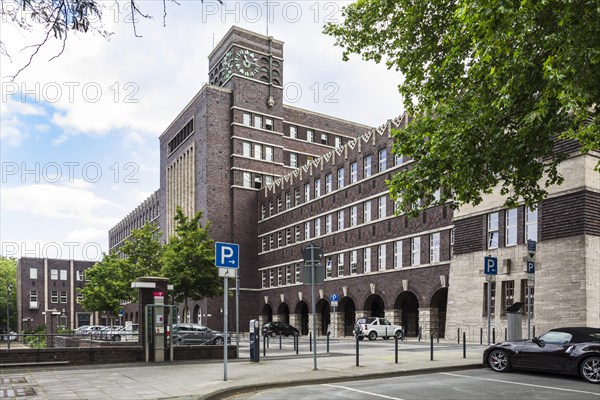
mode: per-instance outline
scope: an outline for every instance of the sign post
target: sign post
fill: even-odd
[[[224,381],[227,381],[227,375],[228,337],[229,339],[228,330],[228,278],[237,278],[237,272],[239,268],[239,245],[230,243],[216,242],[215,245],[215,264],[219,269],[219,276],[223,276],[224,280],[224,306],[223,310],[224,314],[224,352],[223,356],[224,360]]]
[[[336,308],[338,305],[339,298],[337,294],[333,293],[330,297],[330,302],[333,309],[334,319],[333,324],[333,328],[334,338],[337,337],[337,320],[336,316],[337,316],[336,312]]]
[[[316,343],[316,316],[315,293],[316,275],[315,271],[317,267],[320,267],[320,260],[323,255],[323,250],[314,244],[311,244],[303,250],[303,257],[305,261],[305,265],[310,267],[311,271],[311,277],[312,315],[312,329],[313,351],[314,370],[317,370]]]
[[[490,346],[491,317],[491,288],[492,284],[495,280],[497,274],[498,266],[498,261],[496,257],[488,256],[484,258],[484,272],[486,276],[487,286],[487,345]]]
[[[537,242],[533,240],[529,239],[527,242],[527,249],[529,257],[526,262],[527,282],[527,309],[528,331],[528,339],[531,339],[531,291],[534,286],[535,278],[535,262],[534,257],[536,253],[537,247]]]

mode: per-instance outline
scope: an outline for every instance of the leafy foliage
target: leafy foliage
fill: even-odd
[[[214,241],[209,237],[210,221],[203,228],[201,220],[203,215],[201,211],[195,214],[192,218],[188,218],[183,212],[181,208],[177,207],[175,216],[176,226],[175,230],[176,234],[170,238],[164,252],[163,261],[163,275],[169,278],[174,287],[173,293],[175,302],[184,304],[184,315],[187,315],[188,299],[197,301],[207,297],[217,296],[222,291],[217,269],[214,264],[215,255],[214,250]]]
[[[328,24],[324,31],[336,38],[336,44],[342,47],[345,61],[352,54],[361,54],[365,60],[384,61],[388,67],[402,72],[406,79],[399,86],[407,112],[414,118],[406,129],[394,131],[394,152],[412,157],[416,161],[411,168],[400,172],[389,182],[392,197],[414,216],[429,205],[454,200],[454,206],[481,203],[483,195],[499,187],[508,207],[523,199],[528,206],[533,206],[545,198],[548,186],[562,183],[557,167],[564,158],[555,145],[560,140],[575,140],[583,153],[600,148],[600,9],[596,0],[549,0],[541,1],[467,0],[458,2],[451,0],[412,1],[406,0],[360,0],[344,8],[345,21],[340,25]],[[443,191],[438,201],[433,196],[440,187]]]
[[[8,296],[10,316],[9,326],[11,330],[16,331],[17,325],[17,315],[16,298],[17,294],[16,279],[16,259],[0,256],[0,330],[3,331],[6,329],[6,311],[7,293],[6,291],[9,284],[12,288]]]

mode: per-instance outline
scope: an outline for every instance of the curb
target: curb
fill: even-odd
[[[471,369],[484,368],[483,363],[478,363],[441,367],[427,368],[399,371],[394,371],[379,373],[356,374],[318,379],[310,379],[292,380],[268,383],[253,384],[241,385],[215,391],[206,395],[179,397],[176,399],[183,400],[193,399],[210,400],[221,400],[232,396],[246,393],[257,392],[276,388],[298,386],[323,384],[344,382],[358,380],[381,379],[402,376],[418,375],[442,372],[456,371],[460,370]]]

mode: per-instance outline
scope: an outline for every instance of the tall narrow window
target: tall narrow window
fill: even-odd
[[[339,212],[338,210],[337,217],[338,225],[337,227],[338,231],[344,229],[344,212],[345,211],[341,210]]]
[[[337,188],[340,189],[344,187],[344,168],[342,167],[337,170]]]
[[[277,232],[277,244],[278,248],[282,247],[283,243],[283,235],[281,231]]]
[[[274,128],[273,123],[273,119],[271,118],[265,118],[265,129],[270,130],[272,131]]]
[[[248,113],[244,113],[243,116],[243,125],[250,126],[251,124],[251,115]]]
[[[344,253],[340,253],[337,257],[337,265],[338,269],[337,274],[339,276],[344,276]]]
[[[328,214],[327,216],[326,214],[326,232],[327,234],[332,233],[333,229],[332,216],[332,214]]]
[[[286,210],[290,208],[291,206],[291,196],[290,192],[287,192],[285,195],[285,208]]]
[[[273,147],[271,146],[265,146],[265,160],[268,161],[273,161]]]
[[[395,165],[398,166],[403,164],[404,162],[404,157],[400,154],[395,154]]]
[[[521,282],[521,301],[526,305],[523,307],[523,311],[526,315],[530,311],[532,316],[534,312],[534,286],[529,286],[529,297],[527,290],[528,280],[524,278]]]
[[[350,254],[350,274],[353,275],[357,274],[357,252],[356,250],[352,250]]]
[[[293,138],[297,138],[297,126],[293,126],[292,124],[289,129],[290,137]]]
[[[326,145],[328,145],[328,134],[326,133],[321,133],[321,144]]]
[[[312,130],[307,130],[307,141],[312,142],[314,142],[314,134]]]
[[[251,157],[251,144],[248,142],[244,142],[242,143],[243,151],[243,156],[247,157]]]
[[[254,158],[257,159],[262,159],[262,145],[260,144],[254,144]]]
[[[357,162],[354,162],[350,164],[350,182],[351,184],[357,182],[358,180],[358,166]]]
[[[262,240],[262,252],[265,252],[267,249],[267,237],[263,237]]]
[[[310,184],[305,184],[304,187],[304,202],[308,202],[310,199]]]
[[[319,237],[321,234],[321,222],[320,218],[318,218],[314,220],[314,227],[315,237]]]
[[[365,201],[363,204],[363,219],[364,223],[367,223],[371,221],[371,201],[369,200],[370,201]]]
[[[350,210],[350,226],[352,227],[357,225],[357,216],[358,206],[354,205],[356,206],[352,206]]]
[[[495,315],[495,308],[496,286],[496,282],[492,282],[491,284],[490,307],[490,317],[494,317]],[[483,303],[484,305],[483,316],[487,316],[488,308],[488,292],[487,294],[488,286],[489,282],[485,282],[484,285],[483,295],[484,299]]]
[[[257,128],[262,128],[262,117],[260,116],[254,116],[254,127]]]
[[[411,241],[411,265],[414,266],[420,265],[421,262],[420,257],[420,237],[413,237]]]
[[[370,249],[369,247],[364,249],[363,253],[363,257],[364,273],[367,273],[371,272],[371,247]]]
[[[76,272],[76,280],[79,281],[84,281],[84,271],[79,270],[77,271]]]
[[[380,219],[385,218],[387,213],[386,209],[387,199],[387,195],[386,197],[385,195],[378,198],[378,218]]]
[[[300,242],[301,238],[300,237],[300,225],[296,225],[295,228],[295,243]]]
[[[252,177],[251,173],[247,172],[243,172],[243,187],[249,188],[252,187]]]
[[[297,155],[296,153],[290,153],[290,166],[294,168],[296,168],[298,166]]]
[[[254,188],[259,189],[262,187],[262,179],[263,179],[261,174],[254,174]]]
[[[283,269],[284,268],[281,267],[277,268],[278,278],[278,286],[282,286],[283,284]]]
[[[332,257],[327,257],[326,260],[326,278],[331,278],[332,276],[333,266],[333,262]]]
[[[453,228],[450,232],[450,256],[453,256],[454,254],[455,235],[455,229]]]
[[[335,137],[334,140],[336,149],[337,148],[338,148],[342,146],[342,141],[340,137]]]
[[[297,187],[294,191],[294,205],[297,206],[300,204],[300,189],[298,188]]]
[[[333,177],[331,173],[325,176],[325,193],[329,193],[332,191],[333,185]]]
[[[506,210],[506,217],[505,236],[505,240],[506,246],[513,246],[517,244],[517,208]]]
[[[384,172],[387,168],[387,149],[384,148],[379,151],[379,172]]]
[[[314,180],[314,188],[315,198],[317,198],[321,196],[321,194],[320,179],[318,178]]]
[[[538,209],[531,210],[527,206],[525,216],[525,240],[532,240],[537,242],[538,238]]]
[[[304,229],[305,227],[304,238],[306,240],[310,239],[311,235],[310,234],[311,229],[310,226],[310,220],[309,222],[305,222]]]
[[[394,269],[398,269],[402,268],[402,241],[398,241],[394,242]]]
[[[498,248],[499,238],[498,212],[488,214],[487,219],[487,226],[488,230],[487,239],[488,249],[494,249]]]
[[[363,177],[366,178],[370,177],[372,174],[372,166],[371,164],[372,158],[369,154],[369,156],[364,157],[363,162],[364,172]]]
[[[263,204],[261,206],[261,219],[267,218],[266,217],[266,206],[267,205]]]
[[[262,277],[261,282],[262,288],[265,288],[267,283],[266,280],[266,271],[261,271],[261,279]]]
[[[380,244],[378,247],[378,271],[382,271],[386,269],[386,244]]]
[[[269,201],[269,216],[272,216],[273,214],[273,201]]]
[[[295,264],[295,283],[300,283],[302,282],[301,273],[302,268],[300,264]]]
[[[269,281],[270,287],[274,287],[275,285],[275,281],[274,270],[272,267],[269,271]]]
[[[286,228],[286,245],[289,245],[291,242],[291,228]]]
[[[283,203],[282,204],[282,199],[283,198],[279,197],[277,199],[277,211],[278,213],[282,211],[282,207]]]
[[[285,284],[288,285],[289,285],[293,282],[291,281],[292,277],[292,266],[290,265],[288,265],[284,268],[286,268],[286,280]]]
[[[30,279],[35,280],[37,279],[37,268],[30,268]]]
[[[502,309],[502,314],[506,314],[506,309],[511,306],[514,302],[514,281],[510,280],[512,281],[503,281],[502,284],[502,296],[503,300]]]
[[[432,233],[430,236],[430,261],[431,263],[440,261],[440,233],[438,232],[436,233]]]

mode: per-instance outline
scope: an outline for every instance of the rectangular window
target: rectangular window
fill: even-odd
[[[382,271],[386,269],[386,244],[382,244],[378,246],[378,271]]]
[[[416,237],[411,239],[411,264],[412,266],[416,266],[421,264],[420,255],[420,237]]]
[[[291,281],[292,277],[292,266],[290,265],[288,265],[284,268],[286,268],[286,280],[285,284],[288,285],[289,285],[293,282]]]
[[[495,316],[495,306],[496,286],[496,282],[492,282],[491,284],[490,307],[490,316],[493,317]],[[483,314],[484,317],[487,317],[488,307],[488,292],[487,294],[488,286],[489,282],[485,282],[484,285],[483,295],[484,299],[483,303],[484,307]]]
[[[403,164],[404,162],[404,157],[401,155],[396,154],[395,157],[395,165],[398,166]]]
[[[291,139],[292,138],[297,138],[297,126],[290,126],[289,131]]]
[[[318,178],[314,180],[314,188],[315,198],[317,198],[321,196],[321,194],[320,179]]]
[[[269,236],[269,249],[272,250],[274,249],[274,236],[275,235],[271,234]]]
[[[255,174],[254,177],[254,188],[259,189],[262,187],[262,175],[260,174]]]
[[[62,281],[66,281],[67,279],[67,270],[60,270],[60,280]]]
[[[262,284],[262,288],[265,288],[266,286],[266,271],[262,271],[261,276],[262,280],[261,278]]]
[[[266,218],[266,206],[267,205],[263,204],[261,206],[261,220]]]
[[[513,246],[517,244],[517,210],[518,209],[515,208],[506,210],[505,240],[506,246]]]
[[[332,191],[333,183],[333,178],[331,173],[325,176],[325,193],[329,193]]]
[[[307,141],[312,142],[314,142],[314,135],[312,130],[307,130]]]
[[[364,273],[367,273],[371,272],[371,248],[365,248],[363,252],[363,259],[364,269]]]
[[[269,216],[272,216],[273,214],[273,202],[271,201],[269,201]]]
[[[438,232],[430,235],[430,261],[431,263],[440,261],[440,233]]]
[[[378,202],[378,218],[381,219],[386,217],[387,213],[386,208],[387,200],[387,196],[383,196],[379,197]]]
[[[296,264],[295,267],[295,283],[300,283],[302,282],[301,273],[301,268],[302,268],[301,264]]]
[[[252,178],[251,173],[247,172],[243,172],[243,187],[249,188],[252,187]]]
[[[327,216],[326,214],[326,232],[327,234],[332,233],[333,229],[332,218],[332,214],[328,214]]]
[[[275,285],[275,275],[274,270],[273,268],[269,270],[269,281],[270,287],[274,287]]]
[[[378,156],[379,154],[379,172],[384,172],[387,168],[387,149],[383,148],[385,149],[380,150]]]
[[[351,184],[357,182],[358,180],[358,166],[357,162],[354,162],[350,164],[350,182]]]
[[[309,184],[305,184],[304,187],[304,201],[307,202],[310,200],[310,186]]]
[[[294,191],[294,205],[297,206],[300,204],[300,189],[298,188],[297,187]]]
[[[394,269],[398,269],[402,268],[402,241],[398,241],[394,242]]]
[[[498,212],[488,214],[487,219],[487,227],[488,232],[487,239],[488,249],[494,249],[498,248],[499,233]]]
[[[262,145],[260,144],[254,144],[254,158],[257,159],[262,159]]]
[[[50,272],[50,279],[53,280],[58,280],[58,269],[51,269]]]
[[[326,145],[328,144],[328,134],[326,133],[321,133],[321,144]]]
[[[332,257],[327,257],[326,260],[326,278],[330,278],[332,277],[333,263]]]
[[[338,148],[342,146],[342,141],[340,137],[335,137],[334,142],[335,140],[335,147]]]
[[[526,206],[525,221],[525,241],[532,240],[537,242],[538,238],[538,209],[531,210]]]
[[[278,232],[277,233],[277,244],[278,248],[281,247],[282,247],[283,241],[283,235],[281,231],[280,231]]]
[[[337,170],[337,188],[339,189],[343,188],[345,184],[344,181],[344,168],[342,167]]]
[[[503,301],[502,310],[502,314],[506,314],[506,309],[511,306],[514,302],[514,281],[510,280],[512,281],[503,281],[502,284],[502,295]]]
[[[287,228],[286,231],[286,245],[289,245],[291,242],[291,228]]]
[[[77,293],[76,299],[76,303],[80,304],[84,299],[84,295],[81,293]]]
[[[283,284],[283,269],[284,268],[281,267],[277,268],[278,278],[278,286],[282,286]]]
[[[353,275],[357,274],[357,252],[356,250],[352,250],[350,254],[350,274]]]
[[[265,146],[265,160],[268,161],[273,161],[273,147],[271,146]]]
[[[248,142],[244,142],[242,143],[243,149],[243,156],[246,157],[251,157],[251,144]]]
[[[340,230],[344,229],[344,212],[345,211],[341,210],[339,212],[338,210],[337,218],[338,224],[337,229]]]
[[[51,303],[58,303],[58,291],[51,291]]]
[[[263,237],[262,240],[262,252],[265,252],[267,249],[267,237]]]
[[[295,228],[295,242],[300,242],[301,239],[300,234],[300,225],[296,225]]]
[[[358,207],[355,205],[356,206],[352,206],[350,210],[350,226],[352,227],[357,225],[357,211]]]
[[[65,291],[61,291],[60,294],[60,303],[64,303],[63,304],[67,303],[67,292]]]
[[[290,166],[294,168],[297,168],[298,164],[297,157],[298,157],[296,153],[290,153]]]
[[[310,222],[305,222],[304,228],[305,227],[304,239],[306,240],[310,239],[310,230],[311,232],[310,226]]]
[[[269,185],[272,184],[273,180],[273,177],[269,175],[265,175],[265,185]]]
[[[265,129],[273,131],[274,127],[273,123],[273,119],[271,118],[265,118]]]
[[[363,219],[364,223],[367,223],[371,221],[371,201],[369,200],[370,201],[365,201],[363,204]]]
[[[260,116],[254,116],[254,127],[257,128],[262,128],[262,117]]]
[[[248,113],[244,113],[243,116],[243,125],[250,126],[251,126],[251,115]]]
[[[277,199],[277,211],[278,213],[282,211],[283,203],[282,204],[282,199],[283,198],[279,197]]]
[[[30,301],[33,302],[37,302],[38,300],[38,295],[37,290],[30,290]]]
[[[291,193],[289,192],[288,191],[285,195],[285,206],[286,210],[290,208],[291,206]]]
[[[372,171],[371,162],[372,158],[369,154],[369,156],[364,157],[363,162],[364,171],[363,178],[367,178],[371,176],[372,175]]]
[[[339,253],[337,257],[337,265],[338,269],[337,274],[339,276],[344,276],[344,255],[343,253]]]
[[[455,229],[453,228],[450,232],[450,256],[453,256],[454,254],[455,235]]]
[[[76,270],[76,280],[79,281],[83,281],[84,279],[84,271],[82,271],[78,270],[77,272]]]
[[[37,279],[37,268],[30,268],[30,279],[34,280]]]
[[[314,220],[314,227],[315,237],[319,237],[321,234],[321,220],[318,218]]]
[[[522,309],[524,314],[526,314],[530,311],[532,316],[534,312],[534,287],[529,285],[529,297],[527,292],[528,286],[527,288],[528,280],[524,278],[521,282],[521,300],[524,304],[524,307]]]

